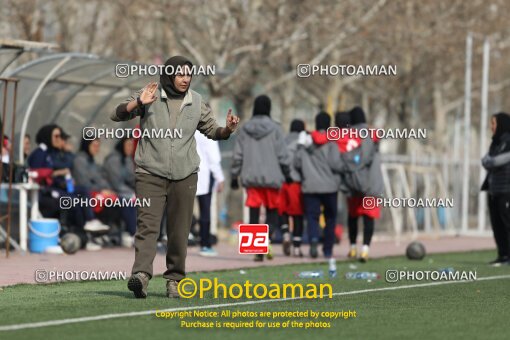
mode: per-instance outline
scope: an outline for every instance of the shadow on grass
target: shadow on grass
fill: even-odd
[[[127,290],[125,291],[120,291],[122,290],[114,291],[97,291],[93,293],[99,295],[112,296],[119,297],[128,299],[132,300],[136,300],[132,292]],[[167,298],[165,292],[150,292],[149,290],[148,295],[148,297],[150,297]],[[145,299],[141,299],[139,300],[143,300]]]

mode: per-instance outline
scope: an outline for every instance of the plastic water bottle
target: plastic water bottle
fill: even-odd
[[[304,272],[300,272],[297,276],[300,278],[321,278],[324,276],[323,271],[302,271]]]
[[[329,270],[328,272],[330,277],[333,278],[337,276],[337,273],[336,262],[334,258],[330,258],[328,262]]]
[[[66,184],[66,188],[68,193],[74,193],[74,185],[72,177],[70,174],[66,174],[65,176]]]
[[[379,279],[380,275],[374,272],[347,272],[345,275],[346,279],[352,279],[371,280]]]
[[[358,154],[357,153],[354,157],[354,162],[357,164],[361,163],[360,162],[360,155]]]
[[[440,272],[451,273],[455,272],[454,268],[450,267],[446,267],[448,268],[443,268],[438,271]]]

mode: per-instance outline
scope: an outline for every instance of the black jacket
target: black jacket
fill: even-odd
[[[506,132],[499,138],[499,143],[491,147],[490,155],[485,156],[481,163],[488,172],[484,182],[480,190],[487,191],[491,194],[499,194],[510,193],[510,162],[506,162],[504,165],[494,161],[494,158],[504,153],[510,152],[510,133]]]

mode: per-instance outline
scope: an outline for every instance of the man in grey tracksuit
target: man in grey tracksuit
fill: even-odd
[[[330,127],[330,117],[326,112],[321,112],[315,117],[316,131],[312,132],[311,137],[304,132],[302,132],[297,153],[294,160],[294,165],[301,175],[305,217],[307,224],[310,246],[310,256],[315,259],[318,255],[317,247],[319,240],[319,219],[321,212],[321,204],[324,208],[324,212],[326,223],[324,231],[323,253],[326,258],[331,259],[335,235],[334,230],[336,222],[337,206],[337,193],[340,183],[340,176],[337,174],[344,169],[336,144],[332,142],[324,143],[315,143],[314,138],[320,139],[326,134],[326,130]],[[308,143],[305,138],[310,138]]]
[[[130,97],[114,111],[110,118],[115,121],[126,121],[140,116],[140,130],[149,132],[161,129],[170,129],[174,138],[140,138],[135,155],[136,171],[136,194],[139,199],[149,198],[151,206],[137,208],[137,231],[135,237],[135,260],[132,270],[132,275],[128,282],[128,287],[137,298],[146,298],[149,279],[153,276],[153,262],[157,248],[157,240],[160,230],[160,224],[165,206],[167,214],[167,235],[168,239],[166,260],[167,268],[163,276],[167,279],[167,297],[179,297],[177,286],[179,281],[185,277],[185,260],[187,252],[187,241],[190,228],[197,183],[197,173],[200,161],[196,148],[194,134],[197,129],[209,138],[214,140],[227,139],[237,126],[239,118],[227,113],[226,127],[219,127],[210,109],[198,93],[190,89],[192,63],[184,57],[176,56],[166,61],[164,69],[181,70],[174,74],[161,74],[160,83],[152,83]]]
[[[241,181],[247,192],[246,206],[249,207],[250,214],[249,223],[254,224],[259,223],[261,205],[266,207],[266,222],[270,228],[270,235],[278,225],[278,205],[279,189],[285,180],[291,181],[290,176],[289,160],[282,130],[279,124],[270,118],[271,102],[268,96],[262,95],[256,98],[254,103],[253,116],[241,129],[236,139],[233,156],[231,174],[232,179],[231,186],[233,190],[239,188],[238,177],[241,176]],[[263,257],[258,254],[255,258],[256,261],[262,261]],[[272,259],[272,254],[268,253],[268,259]]]

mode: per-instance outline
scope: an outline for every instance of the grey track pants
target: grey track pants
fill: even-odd
[[[181,180],[171,180],[155,175],[143,173],[136,173],[136,195],[139,200],[150,199],[150,207],[138,207],[137,222],[137,230],[135,236],[135,261],[131,273],[144,272],[153,277],[153,263],[157,249],[157,241],[160,231],[160,226],[165,207],[167,214],[167,234],[168,238],[166,260],[167,269],[164,274],[165,278],[179,281],[185,277],[185,261],[187,253],[187,243],[190,230],[198,176],[194,173]]]

